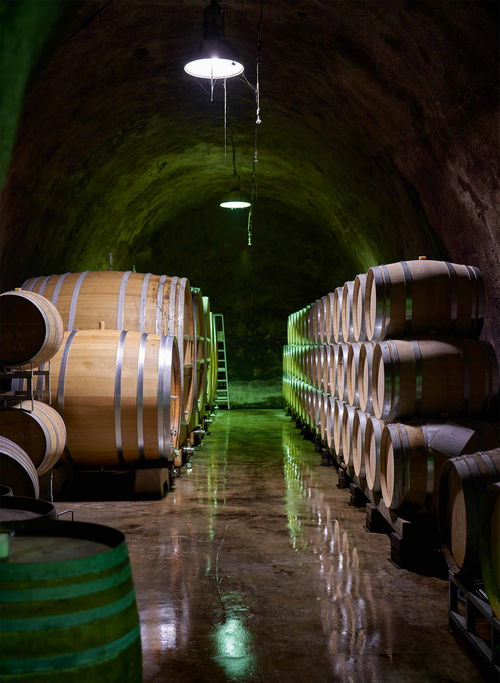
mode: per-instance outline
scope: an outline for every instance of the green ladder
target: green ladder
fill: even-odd
[[[214,318],[216,336],[218,364],[217,383],[215,402],[217,407],[226,406],[229,411],[230,407],[226,353],[224,318],[223,314],[215,313]]]

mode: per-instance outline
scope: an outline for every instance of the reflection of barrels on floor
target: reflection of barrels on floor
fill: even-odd
[[[64,422],[58,412],[49,405],[36,401],[25,401],[13,406],[0,410],[0,433],[5,437],[10,439],[19,445],[31,458],[39,476],[45,474],[57,463],[63,452],[66,441],[66,430]]]
[[[14,495],[38,498],[39,494],[39,483],[36,469],[32,461],[25,451],[16,443],[7,438],[0,436],[0,479],[3,485],[12,489]]]
[[[16,533],[10,540],[8,561],[0,564],[0,579],[5,602],[2,614],[2,626],[7,626],[0,635],[0,666],[3,674],[21,680],[35,680],[48,683],[58,679],[74,683],[80,681],[141,682],[142,672],[139,621],[127,548],[123,534],[112,528],[78,522],[52,522],[39,529]],[[36,614],[32,609],[35,600]]]

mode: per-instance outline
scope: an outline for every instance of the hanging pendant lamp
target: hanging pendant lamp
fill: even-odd
[[[231,189],[229,193],[223,197],[220,203],[220,207],[233,210],[236,209],[244,209],[248,208],[252,205],[249,200],[245,194],[236,189]]]
[[[225,38],[224,27],[224,11],[217,0],[211,0],[210,5],[203,10],[203,40],[198,52],[184,67],[185,72],[194,77],[212,80],[225,79],[240,75],[244,71],[244,67],[237,59],[234,50]]]

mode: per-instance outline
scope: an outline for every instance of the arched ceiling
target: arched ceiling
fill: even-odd
[[[44,58],[33,73],[27,57],[23,74],[31,76],[1,203],[2,267],[7,287],[20,282],[25,276],[67,270],[107,268],[110,251],[116,268],[185,274],[211,294],[219,310],[234,307],[235,325],[241,325],[239,340],[250,336],[247,317],[259,318],[259,305],[273,289],[281,297],[272,314],[282,316],[376,263],[426,254],[481,266],[490,292],[486,335],[497,344],[500,337],[498,318],[500,242],[498,198],[498,68],[496,3],[447,0],[325,0],[264,2],[261,78],[262,125],[258,129],[258,199],[254,216],[254,246],[246,247],[246,217],[225,214],[217,206],[232,173],[231,148],[225,158],[222,89],[216,89],[214,103],[196,81],[183,73],[183,64],[200,37],[203,0],[82,0],[68,13],[66,3],[53,2],[55,17],[46,30]],[[253,91],[241,80],[228,81],[230,133],[234,135],[237,166],[243,188],[250,190],[254,134],[255,106]],[[224,1],[227,39],[238,49],[249,80],[254,83],[259,0]],[[237,281],[244,292],[257,291],[252,310],[231,305],[227,293],[237,289]],[[270,343],[281,343],[282,332],[274,331]],[[270,324],[263,313],[259,333]]]

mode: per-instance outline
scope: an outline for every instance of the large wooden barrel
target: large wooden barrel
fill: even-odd
[[[213,409],[215,402],[215,397],[217,389],[218,369],[218,355],[215,322],[214,314],[210,312],[210,359],[209,370],[207,380],[207,399],[210,409]],[[288,372],[292,373],[292,365],[295,361],[294,350],[294,346],[287,346],[287,362],[289,363]]]
[[[334,292],[330,292],[326,295],[325,314],[325,344],[330,344],[334,343],[333,321],[334,311]]]
[[[357,409],[353,419],[352,432],[352,439],[351,443],[352,453],[352,461],[355,475],[359,477],[365,476],[365,460],[364,456],[365,442],[365,435],[367,422],[369,418],[368,414]]]
[[[347,343],[340,343],[338,346],[336,374],[336,394],[338,398],[347,403],[348,401],[348,386],[347,382],[348,372],[348,355],[351,344]]]
[[[360,274],[355,277],[354,283],[352,309],[353,325],[353,333],[355,341],[365,341],[367,338],[365,322],[365,304],[366,282],[367,277],[366,274]]]
[[[490,605],[496,617],[500,619],[500,481],[491,485],[486,489],[483,501],[482,519],[480,539],[480,550],[481,568],[484,585],[487,593]]]
[[[373,410],[372,381],[372,371],[374,350],[375,344],[372,342],[364,342],[360,348],[358,362],[356,378],[351,375],[356,371],[355,361],[350,366],[350,376],[351,392],[354,388],[354,396],[357,392],[357,398],[360,408],[367,413],[372,414]]]
[[[208,369],[207,360],[207,350],[205,322],[205,318],[203,308],[203,298],[201,292],[198,288],[192,288],[192,299],[194,323],[194,343],[193,362],[196,369],[194,373],[194,405],[196,414],[193,417],[193,424],[197,423],[205,406],[204,400],[206,388],[206,382]]]
[[[498,392],[498,371],[496,355],[491,345],[486,342],[468,339],[438,340],[394,340],[375,343],[372,373],[372,393],[374,414],[380,419],[388,420],[411,415],[478,415],[486,413]]]
[[[49,521],[55,520],[57,516],[55,507],[50,502],[34,498],[13,496],[4,496],[0,498],[0,532],[13,531],[13,532],[40,527]]]
[[[342,427],[344,412],[348,406],[340,399],[335,399],[333,410],[333,415],[332,419],[333,425],[333,444],[335,453],[337,457],[341,457],[343,453],[342,444]]]
[[[389,424],[384,427],[380,448],[380,473],[381,489],[384,502],[391,509],[404,509],[406,514],[424,509],[432,513],[436,511],[439,476],[442,466],[447,459],[476,451],[481,448],[490,449],[498,444],[498,431],[492,423],[470,422],[464,425],[455,423],[435,424]]]
[[[0,433],[15,442],[26,452],[33,462],[39,476],[47,472],[57,463],[63,452],[66,441],[66,429],[63,420],[57,411],[49,405],[36,401],[25,401],[0,411]]]
[[[14,495],[38,498],[39,494],[39,485],[37,473],[34,464],[26,453],[18,444],[7,438],[0,436],[0,484],[8,487],[12,489]]]
[[[376,493],[380,493],[380,448],[383,430],[385,426],[385,423],[372,416],[366,421],[365,433],[364,456],[364,467],[367,485],[370,491]]]
[[[438,506],[439,528],[444,557],[451,571],[469,585],[481,577],[479,546],[479,540],[481,525],[481,509],[486,488],[491,484],[500,481],[500,448],[488,451],[453,458],[445,462],[442,469],[439,485],[439,499]]]
[[[341,435],[342,453],[344,461],[347,465],[353,465],[353,424],[356,413],[356,408],[350,405],[346,404],[342,416]]]
[[[0,624],[0,668],[2,680],[17,680],[26,682],[49,683],[59,680],[69,683],[81,683],[103,681],[107,683],[140,683],[142,676],[140,629],[133,582],[125,538],[120,531],[95,524],[55,521],[38,530],[27,530],[11,537],[8,560],[0,564],[0,601],[2,617]]]
[[[64,330],[81,329],[97,330],[103,322],[106,329],[136,331],[161,335],[171,335],[177,337],[181,366],[187,365],[181,379],[184,402],[182,418],[184,422],[189,421],[192,405],[194,379],[192,375],[194,323],[191,290],[188,279],[147,273],[108,271],[87,271],[79,273],[69,273],[31,278],[23,283],[23,290],[37,292],[50,299],[61,315]]]
[[[354,281],[347,281],[343,286],[341,311],[340,313],[341,317],[342,337],[345,342],[354,342],[354,330],[353,325],[354,321],[353,314],[353,303]]]
[[[179,354],[175,337],[127,331],[105,330],[75,330],[65,333],[65,339],[60,351],[52,361],[52,403],[63,417],[67,427],[67,444],[70,456],[79,466],[117,466],[149,460],[170,459],[179,437],[181,389]]]
[[[343,291],[343,287],[338,287],[334,290],[333,303],[333,335],[335,343],[340,343],[346,341],[344,338],[344,332],[342,326],[342,313]]]
[[[365,309],[365,321],[367,338],[377,340],[426,334],[475,337],[479,336],[484,318],[484,285],[481,272],[477,267],[432,260],[414,260],[373,267],[368,270],[366,282]]]
[[[9,366],[26,366],[30,364],[37,366],[50,360],[58,350],[62,342],[63,336],[63,324],[60,315],[52,303],[43,296],[29,292],[19,290],[6,292],[0,295],[0,363]]]

